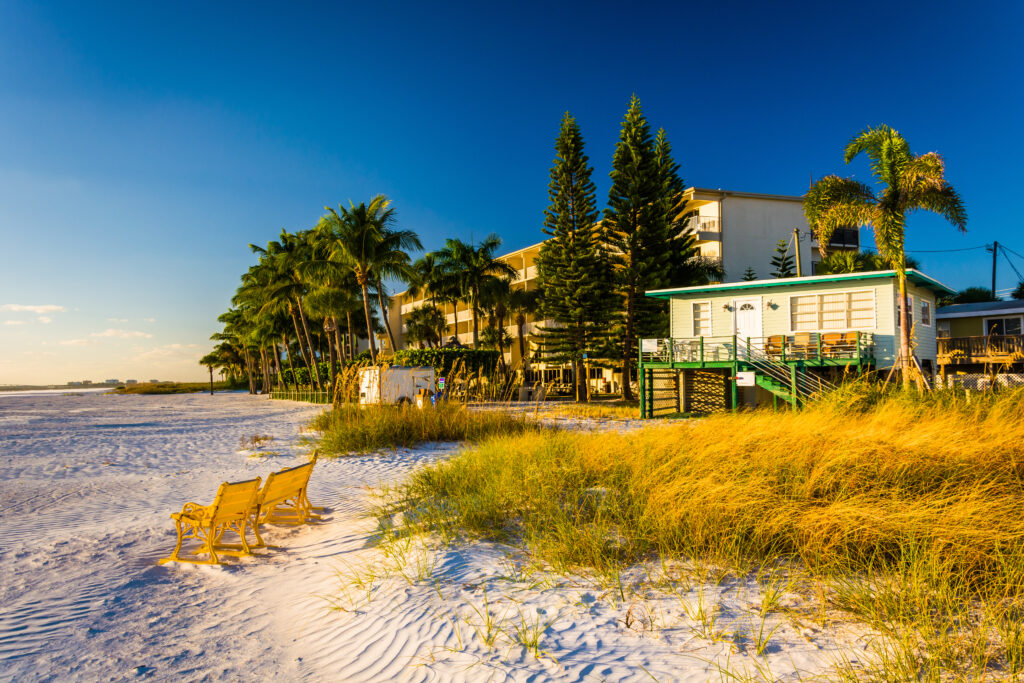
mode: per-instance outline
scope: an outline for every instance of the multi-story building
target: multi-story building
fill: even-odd
[[[697,238],[702,255],[722,262],[726,282],[741,280],[747,268],[751,268],[759,279],[770,278],[772,272],[771,259],[780,240],[786,241],[791,256],[796,256],[799,243],[799,274],[806,276],[815,274],[821,256],[803,214],[802,197],[729,191],[692,187],[686,190],[687,207],[691,214],[689,225]],[[860,249],[859,230],[851,228],[834,231],[828,249]]]
[[[511,285],[513,289],[535,289],[537,277],[536,259],[540,250],[542,242],[497,257],[517,270],[517,277]],[[452,304],[439,305],[445,314],[446,328],[443,342],[447,343],[454,337],[461,345],[472,346],[472,311],[469,305],[462,302]],[[427,302],[424,296],[413,296],[407,290],[391,297],[389,307],[389,320],[398,348],[405,348],[407,329],[404,317]],[[521,364],[521,357],[517,336],[518,331],[514,321],[510,321],[506,331],[513,337],[510,349],[506,351],[506,360],[512,368]],[[528,316],[523,332],[527,340],[527,353],[537,349],[535,326],[539,321],[532,316]],[[486,324],[486,319],[479,319],[478,323],[481,334]]]
[[[787,241],[790,255],[795,256],[798,239],[802,275],[813,275],[820,257],[803,214],[802,197],[727,191],[692,187],[686,190],[690,219],[687,228],[693,232],[702,256],[722,261],[726,282],[740,280],[747,268],[751,267],[760,279],[769,278],[772,270],[770,263],[779,240]],[[519,272],[513,288],[535,288],[537,275],[535,262],[542,242],[498,257]],[[399,348],[406,346],[405,316],[426,303],[425,297],[402,292],[392,296],[389,308],[389,320]],[[458,303],[443,306],[448,326],[445,333],[445,343],[453,336],[464,346],[472,344],[472,314],[469,305]],[[837,230],[829,248],[859,248],[858,230]],[[516,326],[510,322],[507,332],[514,338],[505,358],[511,367],[518,367],[521,362]],[[527,354],[539,348],[535,328],[545,323],[530,317],[525,327]],[[609,371],[602,372],[594,370],[594,382],[603,386],[603,379],[615,385],[618,377]],[[547,374],[553,374],[555,369],[546,369]]]

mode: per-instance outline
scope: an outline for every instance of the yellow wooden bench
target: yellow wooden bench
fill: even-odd
[[[321,518],[317,513],[322,508],[313,508],[307,496],[307,486],[318,456],[315,452],[310,462],[269,474],[256,499],[256,504],[251,516],[251,524],[257,539],[256,547],[266,547],[260,533],[260,525],[267,522],[290,524],[301,524]]]
[[[246,530],[260,492],[261,477],[246,481],[221,484],[212,504],[204,506],[192,502],[186,503],[180,513],[171,513],[177,528],[177,543],[171,555],[160,560],[160,564],[174,561],[201,564],[215,564],[219,562],[217,553],[235,556],[252,554],[246,539]],[[202,546],[193,554],[209,554],[208,560],[185,558],[179,556],[183,540],[193,538],[202,541]],[[241,540],[240,545],[228,546],[219,542],[226,531],[232,531],[238,534]]]

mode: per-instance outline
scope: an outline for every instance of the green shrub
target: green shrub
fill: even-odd
[[[396,352],[394,358],[394,365],[411,366],[432,366],[440,376],[448,375],[457,369],[462,369],[463,364],[465,370],[471,373],[483,372],[490,373],[494,370],[499,360],[499,351],[490,349],[430,348],[426,349],[403,349]]]
[[[340,404],[314,419],[311,427],[323,433],[318,447],[325,455],[344,455],[352,453],[367,453],[387,448],[410,447],[426,442],[475,441],[494,434],[512,435],[539,429],[531,419],[497,410],[475,410],[453,402],[443,402],[436,406],[427,406],[422,409],[408,406]]]

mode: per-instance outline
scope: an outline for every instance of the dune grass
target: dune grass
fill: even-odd
[[[387,448],[410,447],[426,442],[477,441],[494,434],[509,436],[538,431],[542,429],[531,418],[498,410],[477,410],[456,402],[445,402],[435,406],[428,406],[422,409],[410,406],[339,404],[314,419],[311,428],[322,433],[318,447],[323,455],[343,455],[355,453],[368,453]]]
[[[452,538],[465,535],[522,544],[558,571],[587,567],[612,574],[629,564],[654,557],[698,559],[744,572],[782,565],[792,568],[806,593],[819,595],[820,608],[854,616],[880,633],[871,665],[840,667],[836,675],[894,680],[934,680],[1014,677],[1024,670],[1024,390],[973,396],[948,392],[923,397],[857,384],[799,412],[755,412],[711,417],[696,423],[665,424],[626,433],[536,432],[498,433],[450,460],[416,472],[397,494],[396,507],[417,511],[410,522]]]
[[[593,401],[588,403],[568,402],[553,402],[544,406],[545,414],[551,416],[584,419],[604,419],[617,420],[640,419],[638,402],[627,403],[622,401]]]

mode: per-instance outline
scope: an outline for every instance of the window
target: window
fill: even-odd
[[[1021,317],[1009,317],[1007,318],[989,318],[985,320],[985,325],[986,335],[1018,335],[1022,334]]]
[[[946,320],[936,320],[936,331],[937,337],[946,338],[950,337],[950,321]]]
[[[696,302],[692,304],[693,328],[693,336],[710,336],[712,333],[711,316],[711,307],[710,302]]]
[[[920,300],[921,314],[920,320],[922,325],[927,326],[932,326],[931,311],[931,302],[927,300],[922,299]]]
[[[913,327],[914,321],[914,315],[913,296],[908,294],[907,299],[908,306],[907,309],[907,317],[908,327]],[[897,293],[896,322],[896,326],[899,327],[901,318],[901,311],[898,294]]]
[[[870,290],[861,291],[841,292],[813,295],[794,296],[790,298],[791,316],[791,331],[859,330],[875,329],[874,291]]]

